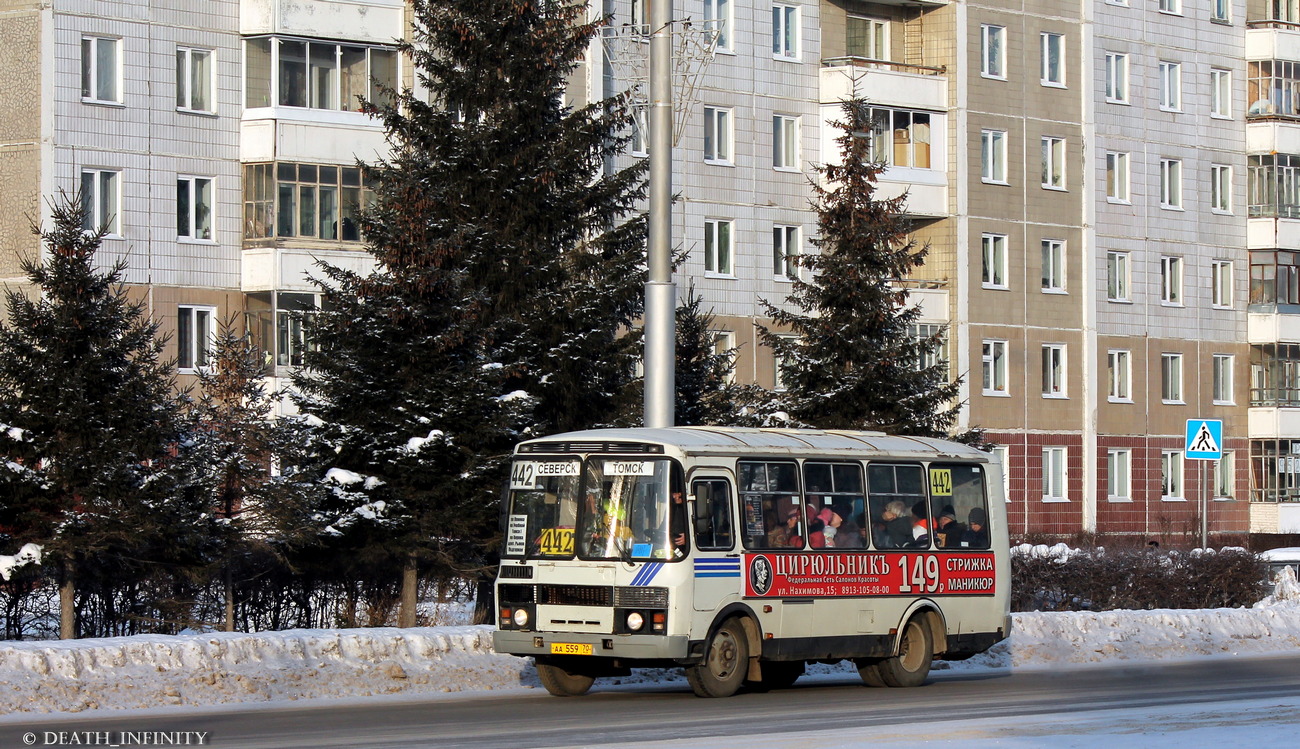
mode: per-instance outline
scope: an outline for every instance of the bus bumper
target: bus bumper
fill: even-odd
[[[580,645],[591,645],[593,657],[639,659],[670,659],[685,658],[688,654],[688,636],[640,635],[607,635],[601,634],[512,631],[496,630],[493,634],[493,648],[498,653],[525,656],[552,655],[551,644]]]

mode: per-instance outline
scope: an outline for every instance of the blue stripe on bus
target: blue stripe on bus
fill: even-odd
[[[722,559],[718,560],[706,559],[699,559],[694,562],[695,569],[719,569],[740,570],[740,560],[730,560]]]
[[[661,562],[652,562],[644,565],[630,583],[631,586],[646,586],[651,582],[663,565]]]
[[[740,578],[740,574],[739,570],[731,572],[703,572],[697,570],[694,575],[695,578]]]

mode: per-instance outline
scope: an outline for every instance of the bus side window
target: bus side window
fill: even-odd
[[[720,479],[695,480],[692,485],[692,493],[695,498],[695,518],[694,523],[696,547],[703,550],[728,550],[734,547],[734,537],[729,486],[726,480]]]
[[[973,464],[936,464],[929,466],[930,495],[936,547],[950,549],[988,549],[990,545],[984,475],[981,466]]]

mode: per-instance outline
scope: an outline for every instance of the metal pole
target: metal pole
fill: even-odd
[[[1206,460],[1199,461],[1201,465],[1201,542],[1202,549],[1208,550],[1208,487],[1205,481]]]
[[[649,56],[649,196],[648,277],[645,289],[644,409],[643,420],[646,427],[670,427],[674,425],[675,361],[675,286],[673,282],[671,257],[672,147],[673,108],[672,95],[672,0],[647,0],[648,17],[651,29]]]

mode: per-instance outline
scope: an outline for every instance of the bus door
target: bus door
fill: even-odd
[[[695,477],[691,485],[691,492],[695,499],[692,526],[694,537],[694,552],[692,560],[694,589],[693,604],[696,611],[714,611],[728,598],[738,598],[741,594],[742,579],[740,554],[736,546],[736,526],[733,511],[731,483],[724,477]]]

